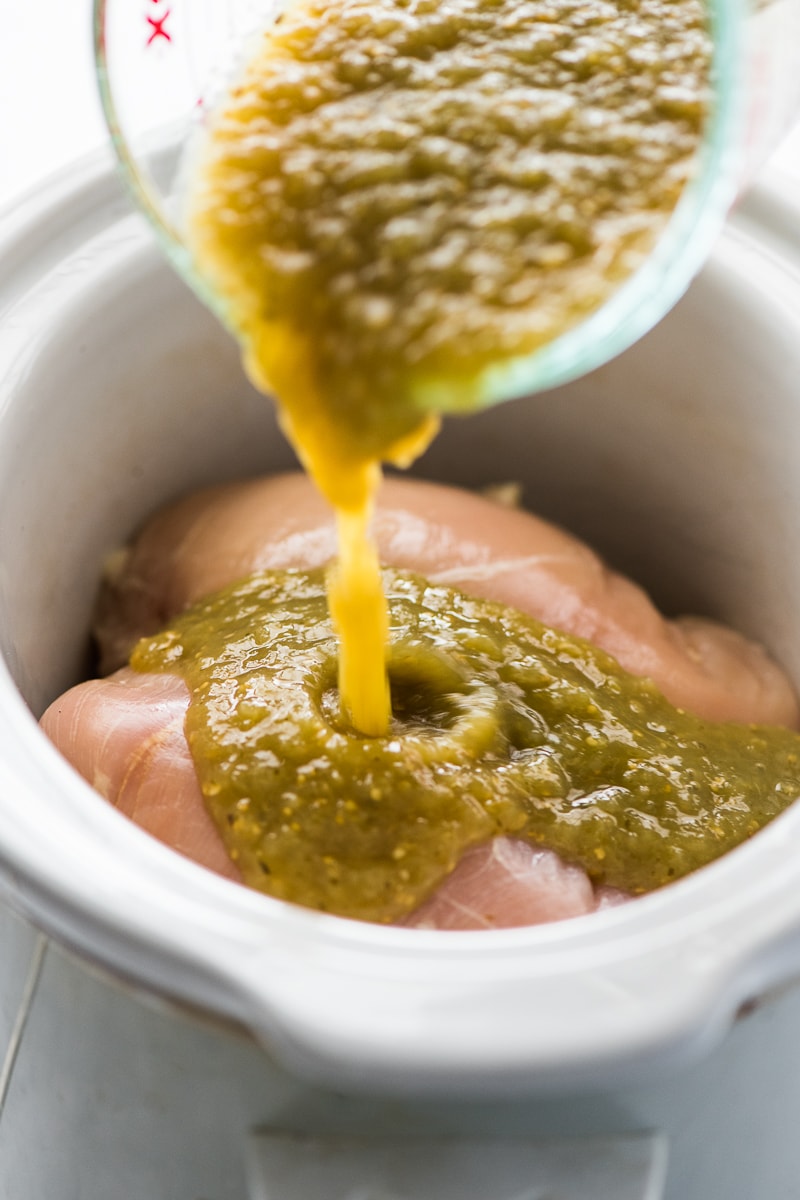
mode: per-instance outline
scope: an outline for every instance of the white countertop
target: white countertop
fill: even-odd
[[[36,4],[21,0],[0,0],[0,207],[59,168],[90,151],[108,144],[94,80],[90,0],[37,0]],[[800,123],[775,155],[771,165],[795,177],[800,189]],[[143,38],[147,32],[147,0],[128,0],[141,5]]]

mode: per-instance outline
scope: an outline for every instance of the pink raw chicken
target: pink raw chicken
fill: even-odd
[[[506,928],[539,924],[581,915],[624,902],[629,897],[613,888],[594,888],[586,873],[579,867],[565,863],[554,853],[511,838],[499,837],[489,843],[467,851],[445,885],[404,923],[409,926],[422,929],[463,930]]]
[[[614,655],[631,673],[650,676],[672,702],[709,719],[799,726],[800,712],[788,680],[757,646],[732,631],[696,617],[665,621],[638,587],[607,569],[588,548],[556,527],[473,494],[433,484],[396,480],[385,482],[374,526],[383,562],[524,610],[546,623],[587,638]],[[336,551],[331,513],[302,475],[289,475],[202,491],[157,514],[133,544],[113,561],[99,610],[97,631],[104,671],[121,667],[137,637],[165,626],[170,617],[204,595],[259,568],[319,567]],[[205,809],[181,725],[189,694],[178,676],[141,675],[124,666],[108,678],[79,685],[55,702],[42,718],[42,727],[84,778],[131,819],[170,846],[232,880],[239,877]],[[535,924],[591,912],[625,899],[612,889],[594,889],[582,869],[563,863],[555,854],[504,838],[469,851],[447,881],[406,924],[423,928],[483,929]]]

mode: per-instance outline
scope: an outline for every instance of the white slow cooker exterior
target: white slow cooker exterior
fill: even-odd
[[[80,672],[94,587],[102,559],[159,503],[197,483],[287,465],[268,405],[244,383],[233,345],[168,271],[110,176],[89,166],[25,201],[0,230],[0,639],[7,669],[0,684],[0,855],[3,893],[11,907],[81,956],[127,981],[123,989],[54,950],[10,912],[1,919],[0,1035],[9,1046],[0,1082],[0,1200],[148,1196],[149,1200],[230,1200],[244,1194],[294,1200],[286,1181],[276,1193],[244,1173],[244,1141],[259,1126],[317,1133],[620,1135],[661,1129],[671,1140],[668,1200],[789,1195],[800,1174],[800,1149],[787,1116],[800,1105],[800,997],[791,989],[727,1032],[741,1006],[796,973],[800,959],[800,806],[715,866],[628,908],[541,929],[455,935],[375,928],[294,909],[221,881],[159,846],[98,800],[42,737],[32,717]],[[625,357],[565,389],[450,426],[421,466],[431,476],[474,485],[509,477],[525,482],[527,503],[577,530],[652,589],[664,605],[712,612],[763,639],[800,681],[796,616],[800,596],[798,386],[800,362],[800,214],[790,203],[764,190],[751,198],[688,296],[666,321]],[[654,1200],[662,1193],[656,1166],[636,1194]],[[194,1007],[203,1017],[152,1002],[154,995]],[[385,1098],[342,1100],[330,1090]]]

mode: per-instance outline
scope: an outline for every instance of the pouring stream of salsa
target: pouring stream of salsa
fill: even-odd
[[[252,44],[233,84],[211,113],[191,155],[184,231],[197,272],[223,302],[254,382],[277,397],[282,424],[306,469],[336,511],[340,554],[328,582],[329,605],[339,639],[339,691],[345,715],[355,729],[376,738],[389,730],[392,708],[386,667],[388,622],[379,561],[368,531],[383,462],[407,466],[435,436],[440,413],[475,408],[496,365],[530,355],[598,309],[641,264],[655,245],[694,170],[708,115],[711,46],[706,9],[696,0],[409,0],[302,0],[292,6]]]

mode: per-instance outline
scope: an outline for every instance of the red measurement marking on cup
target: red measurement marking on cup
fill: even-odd
[[[171,14],[171,9],[167,8],[161,12],[157,12],[153,15],[147,14],[146,19],[147,23],[150,27],[150,31],[146,46],[151,46],[154,42],[162,40],[171,44],[172,38],[170,33],[166,27],[166,23]],[[152,4],[158,5],[161,0],[151,0]]]

